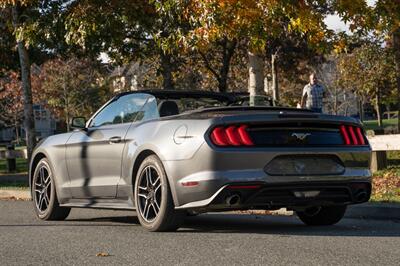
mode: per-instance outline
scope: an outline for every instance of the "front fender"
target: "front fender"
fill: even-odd
[[[49,137],[44,140],[37,145],[31,157],[31,160],[29,164],[29,181],[30,187],[32,181],[34,170],[36,165],[40,160],[41,158],[46,157],[49,161],[51,165],[53,173],[53,179],[55,184],[58,200],[61,204],[72,196],[69,189],[69,184],[70,182],[66,165],[66,156],[65,158],[66,143],[73,133],[73,132],[69,133],[61,134]]]

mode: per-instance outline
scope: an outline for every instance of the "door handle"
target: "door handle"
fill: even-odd
[[[115,137],[111,137],[109,140],[110,145],[111,144],[120,143],[121,141],[121,137],[117,136],[113,136]]]

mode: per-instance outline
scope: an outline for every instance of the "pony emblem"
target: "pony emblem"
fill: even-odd
[[[291,137],[292,135],[292,137],[296,137],[297,139],[302,141],[306,139],[306,138],[312,134],[309,133],[292,133]]]

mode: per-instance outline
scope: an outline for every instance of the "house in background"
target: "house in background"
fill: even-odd
[[[35,123],[35,128],[37,139],[41,139],[55,134],[57,129],[57,122],[52,115],[49,110],[48,110],[42,105],[38,104],[34,104],[33,107]],[[13,127],[6,128],[0,129],[0,143],[8,143],[16,140],[17,138],[16,129]],[[22,124],[18,130],[19,138],[25,138],[25,131]]]
[[[57,122],[52,115],[49,110],[45,109],[43,105],[34,105],[33,107],[35,122],[35,126],[36,134],[37,138],[43,138],[47,137],[56,133],[56,129]]]
[[[156,62],[145,62],[133,61],[125,65],[115,67],[111,72],[110,76],[109,76],[112,81],[111,85],[114,92],[132,91],[137,90],[146,89],[150,89],[154,87],[152,79],[154,79],[156,75],[154,72]]]
[[[16,133],[14,128],[2,128],[4,129],[0,129],[0,144],[7,143],[11,142],[15,137]]]

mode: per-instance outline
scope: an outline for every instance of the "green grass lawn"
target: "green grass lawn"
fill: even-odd
[[[21,158],[17,158],[16,161],[16,169],[17,167],[16,173],[27,173],[28,171],[28,164],[27,159]],[[8,173],[7,172],[7,161],[4,159],[0,159],[0,174]],[[26,149],[26,146],[19,146],[15,147],[15,150],[21,150]],[[0,150],[4,150],[7,148],[3,147],[0,147]]]
[[[377,120],[369,120],[363,122],[365,131],[366,130],[374,130],[379,129],[378,122]],[[397,126],[397,118],[395,119],[385,119],[382,121],[383,125],[384,128],[388,127],[392,127]]]
[[[28,171],[28,164],[27,159],[21,158],[17,158],[16,161],[16,169],[17,167],[16,173],[27,173]],[[7,164],[6,160],[2,159],[1,161],[0,159],[0,174],[4,174],[7,173]]]

